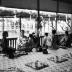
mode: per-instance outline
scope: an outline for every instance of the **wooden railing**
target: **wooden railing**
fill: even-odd
[[[40,36],[40,46],[43,46],[43,42],[44,36]]]
[[[16,46],[17,38],[7,38],[9,43],[8,43],[10,47],[12,47],[16,49]],[[43,43],[43,40],[44,36],[41,36],[40,39],[40,44],[42,47]]]
[[[6,38],[8,39],[8,43],[9,47],[11,47],[16,49],[16,42],[17,38]],[[0,40],[1,40],[1,39],[0,38]]]
[[[16,46],[17,38],[7,38],[9,43],[8,43],[10,47],[12,47],[16,49]],[[41,36],[40,39],[40,46],[43,46],[43,42],[44,36]],[[65,35],[58,35],[59,40]],[[72,40],[72,38],[70,39]],[[72,37],[72,34],[71,35]],[[1,40],[1,39],[0,38],[0,40]],[[72,41],[71,41],[71,42],[72,42]]]
[[[8,42],[10,43],[8,43],[10,47],[12,47],[16,49],[16,42],[17,38],[8,38]]]

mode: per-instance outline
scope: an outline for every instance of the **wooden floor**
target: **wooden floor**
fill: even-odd
[[[63,49],[53,50],[48,49],[48,53],[50,54],[44,54],[41,52],[34,52],[27,54],[29,55],[24,55],[14,59],[10,59],[2,54],[0,54],[0,70],[7,70],[11,68],[18,68],[24,72],[70,72],[68,71],[72,72],[72,71],[70,71],[72,68],[72,59],[68,59],[68,61],[60,63],[59,64],[55,63],[52,61],[47,60],[47,58],[52,57],[50,56],[58,55],[58,56],[68,53],[72,52],[72,51],[71,47],[70,49],[65,49],[67,50]],[[37,60],[48,63],[49,65],[49,67],[39,70],[35,70],[29,67],[25,66],[26,63],[35,62]]]

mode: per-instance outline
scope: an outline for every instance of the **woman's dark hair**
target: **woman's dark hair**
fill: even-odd
[[[36,34],[34,32],[31,34]]]
[[[65,34],[68,35],[68,31],[65,31]]]
[[[24,33],[26,31],[22,30],[20,31]]]
[[[52,34],[56,34],[56,30],[52,30]]]
[[[48,33],[45,33],[45,36],[48,36]]]
[[[31,34],[28,35],[30,36],[28,37],[33,38],[33,35]]]
[[[2,37],[8,37],[8,32],[6,31],[4,31],[2,35],[4,36]]]

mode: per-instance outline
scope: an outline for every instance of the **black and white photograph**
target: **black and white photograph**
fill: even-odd
[[[72,0],[0,0],[0,72],[72,72]]]

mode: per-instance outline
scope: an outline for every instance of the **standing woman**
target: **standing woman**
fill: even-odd
[[[56,34],[56,30],[52,30],[52,48],[54,49],[58,49],[59,43],[58,36]]]

